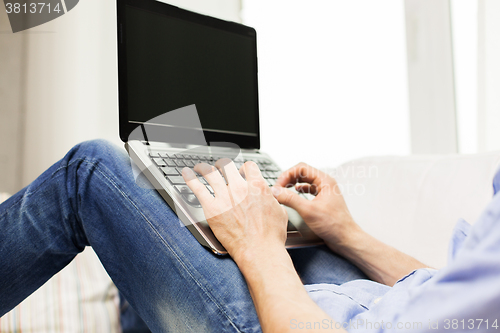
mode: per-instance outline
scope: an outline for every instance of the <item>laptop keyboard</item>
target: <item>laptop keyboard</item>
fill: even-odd
[[[182,169],[185,167],[193,168],[196,164],[203,162],[213,166],[217,160],[223,158],[223,156],[214,156],[187,154],[174,154],[162,152],[150,152],[149,155],[152,160],[163,173],[164,177],[168,180],[177,192],[182,195],[183,199],[192,206],[197,207],[201,207],[200,203],[189,187],[186,184],[182,175]],[[264,178],[269,186],[274,186],[280,173],[279,168],[270,161],[264,158],[252,159],[245,159],[239,157],[233,160],[237,169],[240,169],[243,164],[248,161],[254,161],[259,167]],[[214,191],[205,178],[198,174],[197,176],[201,183],[204,184],[211,194],[214,195]],[[292,231],[297,230],[289,221],[287,230]]]
[[[150,156],[153,161],[163,173],[166,178],[180,194],[182,194],[185,200],[192,205],[199,206],[199,202],[186,184],[182,176],[182,169],[185,167],[193,168],[197,164],[203,162],[213,166],[217,160],[224,157],[220,156],[213,156],[186,154],[170,154],[163,152],[151,152]],[[264,178],[270,187],[274,185],[280,173],[278,168],[265,158],[253,160],[259,167]],[[198,178],[206,187],[213,196],[214,191],[205,178],[198,174]],[[249,159],[237,158],[233,160],[238,170],[245,162],[249,161]]]

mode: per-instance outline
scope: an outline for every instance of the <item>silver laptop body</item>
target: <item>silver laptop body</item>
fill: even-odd
[[[210,229],[197,199],[183,182],[180,172],[184,166],[191,167],[200,162],[212,164],[219,158],[226,157],[233,159],[237,167],[250,159],[258,164],[265,179],[272,186],[281,171],[270,157],[259,150],[260,145],[257,74],[256,34],[254,29],[237,23],[225,21],[188,11],[153,0],[117,0],[118,36],[119,106],[120,136],[131,158],[137,167],[138,174],[144,175],[200,243],[218,255],[227,253]],[[317,245],[323,243],[307,226],[296,211],[287,208],[289,218],[286,247],[291,248]],[[204,178],[198,176],[211,192],[211,188]]]

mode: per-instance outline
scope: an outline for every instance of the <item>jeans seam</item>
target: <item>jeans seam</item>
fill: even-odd
[[[237,332],[241,332],[220,304],[216,300],[206,288],[199,282],[186,265],[182,260],[159,233],[148,218],[145,216],[129,196],[119,187],[117,183],[102,170],[101,169],[101,165],[84,159],[81,160],[84,162],[93,165],[98,172],[104,177],[119,191],[123,198],[130,202],[138,213],[142,216],[149,226],[162,242],[169,250],[173,254],[177,261],[181,264],[184,269],[198,286],[211,301],[216,305],[219,310],[227,319],[231,325],[235,328]]]

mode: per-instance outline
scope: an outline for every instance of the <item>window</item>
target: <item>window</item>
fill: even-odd
[[[261,132],[262,150],[269,153],[282,168],[288,168],[302,160],[316,167],[334,166],[351,159],[369,155],[398,154],[409,154],[410,148],[404,10],[402,0],[356,0],[348,1],[312,0],[307,2],[277,0],[273,1],[251,0],[243,2],[242,18],[244,23],[257,29],[258,38]]]

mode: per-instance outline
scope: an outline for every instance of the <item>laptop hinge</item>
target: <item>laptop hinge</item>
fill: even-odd
[[[140,125],[145,139],[145,143],[146,145],[150,145],[149,142],[145,129],[144,125],[142,124]]]
[[[261,152],[257,149],[242,149],[240,150],[244,153],[259,153]]]

